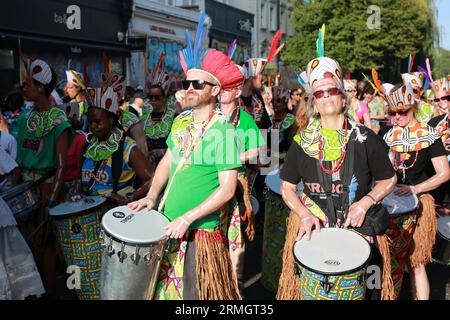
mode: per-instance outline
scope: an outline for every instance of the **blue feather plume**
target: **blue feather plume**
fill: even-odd
[[[200,18],[197,26],[196,35],[194,42],[194,46],[192,48],[192,44],[189,32],[186,28],[185,35],[187,47],[181,51],[183,55],[188,69],[195,68],[200,68],[203,59],[207,49],[203,47],[204,42],[206,37],[207,31],[206,27],[204,25],[205,16],[205,12],[202,10],[200,13]]]

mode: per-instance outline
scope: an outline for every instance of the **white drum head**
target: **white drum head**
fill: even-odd
[[[352,231],[344,229],[332,228],[324,228],[319,232],[314,230],[309,241],[304,238],[294,244],[294,254],[297,261],[303,266],[318,273],[329,275],[336,275],[351,272],[349,271],[357,270],[367,263],[370,257],[371,251],[369,243],[359,235]]]
[[[418,197],[414,195],[404,196],[397,196],[393,192],[387,196],[383,199],[381,203],[386,209],[389,213],[393,215],[398,214],[402,214],[410,212],[414,210],[418,207],[419,203]]]
[[[450,216],[443,216],[445,217],[440,217],[438,220],[438,232],[441,236],[450,241]]]
[[[279,169],[278,169],[271,172],[266,176],[265,181],[266,184],[269,189],[273,192],[281,196],[281,180],[280,176]],[[300,182],[297,186],[297,192],[298,196],[302,192],[304,187],[302,182]]]
[[[154,210],[148,211],[146,208],[138,212],[133,211],[127,206],[120,206],[110,210],[102,217],[102,226],[105,232],[115,238],[121,241],[134,244],[146,244],[160,241],[164,238],[166,231],[162,228],[170,223],[166,217]]]
[[[106,198],[98,196],[89,196],[78,201],[74,202],[68,201],[60,204],[54,207],[49,210],[49,215],[55,217],[60,217],[74,214],[87,211],[97,207],[105,203],[107,200]]]

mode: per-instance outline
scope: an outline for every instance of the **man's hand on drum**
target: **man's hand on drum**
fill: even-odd
[[[305,235],[306,239],[306,240],[310,240],[313,227],[318,231],[320,232],[320,219],[312,214],[308,213],[309,214],[303,215],[300,217],[301,221],[300,222],[300,228],[296,241],[300,241]]]
[[[397,188],[395,192],[395,195],[400,196],[404,196],[415,195],[419,193],[417,189],[417,187],[411,185],[397,184],[396,186]]]
[[[156,202],[153,198],[148,195],[147,196],[139,200],[129,203],[128,206],[131,210],[135,211],[139,211],[144,208],[148,208],[148,210],[149,210],[153,209],[156,203]]]
[[[173,221],[162,229],[166,230],[166,234],[169,238],[180,239],[185,235],[189,228],[190,224],[190,222],[182,216]]]
[[[372,203],[368,198],[369,197],[365,197],[360,200],[360,201],[353,203],[350,207],[348,212],[347,217],[344,223],[344,227],[361,227],[364,221],[365,217],[366,214],[370,207],[371,207]]]

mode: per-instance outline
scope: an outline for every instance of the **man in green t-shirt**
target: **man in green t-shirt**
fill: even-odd
[[[168,250],[162,261],[160,276],[155,292],[156,299],[183,299],[220,300],[240,298],[236,277],[231,269],[231,263],[225,244],[225,238],[219,224],[220,210],[234,195],[236,189],[238,170],[241,166],[235,130],[215,107],[215,102],[221,88],[226,88],[239,70],[225,54],[214,49],[204,49],[200,55],[188,47],[182,53],[190,52],[182,61],[188,79],[183,82],[187,103],[192,110],[184,112],[176,118],[172,126],[172,130],[167,140],[168,150],[158,165],[148,197],[129,204],[131,209],[153,208],[161,191],[166,185],[163,214],[171,221],[165,228],[169,241]],[[200,15],[199,29],[203,28],[204,13]],[[190,59],[194,55],[198,59]],[[202,261],[201,266],[196,261]]]
[[[233,269],[236,274],[241,291],[242,291],[243,281],[245,242],[253,240],[255,231],[254,214],[250,196],[249,179],[244,167],[239,171],[238,178],[238,186],[234,200],[229,203],[229,213],[224,215],[222,222],[226,230],[229,249]],[[231,88],[227,89],[222,89],[220,95],[220,108],[223,114],[227,117],[229,122],[235,127],[238,137],[239,149],[241,162],[246,163],[254,163],[261,148],[265,145],[265,141],[256,123],[248,113],[238,107],[237,101],[242,91],[243,75],[242,82]],[[239,208],[245,208],[244,212]]]

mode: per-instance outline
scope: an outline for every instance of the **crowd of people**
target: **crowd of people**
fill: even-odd
[[[264,219],[263,212],[256,217],[251,197],[255,195],[262,209],[264,203],[262,170],[270,165],[259,161],[262,153],[270,153],[276,140],[278,153],[272,155],[272,162],[280,163],[281,197],[291,213],[287,222],[277,299],[300,299],[302,281],[295,270],[294,244],[303,238],[308,239],[322,228],[343,228],[352,230],[369,242],[372,252],[370,264],[382,268],[382,287],[366,294],[369,299],[398,299],[405,270],[411,275],[413,299],[429,299],[430,289],[425,267],[431,260],[436,234],[436,214],[449,215],[449,136],[450,76],[428,83],[430,90],[425,90],[425,79],[432,76],[410,70],[402,76],[403,82],[396,85],[380,82],[374,69],[370,80],[343,79],[343,71],[337,61],[321,54],[310,61],[295,88],[286,88],[278,75],[274,83],[264,72],[266,65],[273,60],[283,47],[279,45],[281,31],[275,35],[266,58],[251,58],[241,66],[233,62],[232,55],[204,47],[203,20],[198,25],[196,44],[181,51],[180,62],[186,75],[182,91],[169,93],[161,63],[153,71],[144,89],[127,87],[123,76],[112,73],[106,65],[102,87],[90,88],[83,74],[75,70],[66,70],[67,83],[62,92],[55,92],[56,75],[48,63],[37,58],[27,60],[27,78],[9,94],[3,104],[0,119],[0,206],[0,234],[5,252],[0,258],[0,299],[22,299],[28,296],[55,298],[56,261],[71,254],[61,249],[65,231],[76,233],[74,225],[84,230],[86,221],[73,217],[66,230],[56,228],[49,212],[60,204],[98,196],[107,199],[95,212],[94,242],[99,240],[98,232],[100,217],[109,209],[125,204],[135,211],[154,208],[163,200],[161,211],[171,222],[164,228],[169,239],[155,290],[155,299],[243,299],[244,256],[246,244],[254,239],[256,220]],[[421,204],[406,215],[389,216],[380,202],[391,193],[400,196],[416,195]],[[22,204],[33,206],[26,215],[18,215],[6,198],[17,197],[34,188],[40,192],[39,202]],[[100,299],[98,276],[77,292],[80,299]],[[94,277],[89,263],[84,277]],[[305,185],[299,196],[298,183]]]

